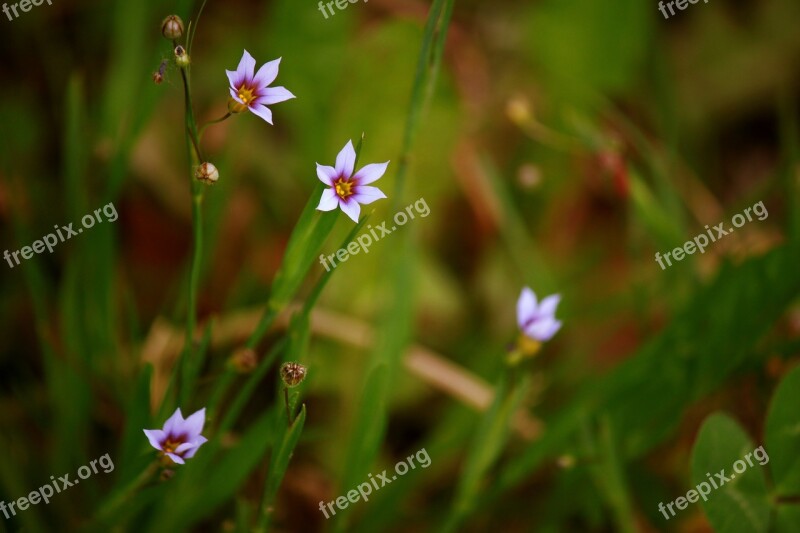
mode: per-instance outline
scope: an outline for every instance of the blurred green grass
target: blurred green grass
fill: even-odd
[[[188,409],[201,407],[220,390],[210,441],[173,479],[127,495],[125,490],[154,458],[140,429],[161,425],[170,401],[155,409],[178,356],[167,347],[184,327],[192,234],[180,77],[173,66],[161,86],[149,76],[172,51],[157,29],[163,15],[178,13],[188,22],[200,2],[59,2],[4,24],[0,84],[0,236],[4,249],[15,250],[113,200],[121,216],[4,273],[0,294],[0,421],[8,429],[1,438],[0,499],[10,501],[108,451],[117,468],[0,524],[0,530],[243,530],[257,519],[263,490],[276,491],[274,450],[283,437],[281,396],[273,364],[247,377],[229,371],[226,359],[248,339],[231,317],[272,301],[277,312],[296,300],[309,303],[289,324],[279,319],[254,346],[266,362],[301,359],[309,364],[305,424],[269,517],[278,530],[438,530],[458,497],[458,476],[476,472],[478,451],[470,452],[482,415],[402,365],[409,343],[419,343],[491,387],[500,376],[500,355],[515,334],[514,303],[523,284],[542,294],[563,293],[563,329],[535,361],[531,391],[520,400],[526,415],[544,420],[544,431],[533,440],[512,430],[506,445],[469,482],[478,495],[465,531],[709,530],[699,505],[667,524],[655,504],[686,492],[690,468],[689,452],[703,416],[722,408],[737,416],[757,444],[762,443],[763,410],[779,380],[797,360],[800,223],[798,184],[798,5],[790,1],[700,4],[665,22],[654,5],[628,0],[611,7],[587,0],[456,2],[447,34],[425,29],[426,18],[451,2],[378,0],[354,4],[326,21],[311,1],[208,2],[192,52],[194,101],[200,122],[223,115],[228,94],[224,69],[233,69],[245,48],[261,62],[282,56],[279,81],[299,98],[273,107],[275,127],[244,114],[208,130],[204,149],[220,170],[221,181],[206,193],[199,313],[208,353]],[[379,185],[391,198],[365,208],[374,226],[422,196],[432,211],[327,275],[315,262],[314,249],[329,255],[350,238],[352,225],[341,217],[326,219],[303,250],[287,246],[304,209],[319,193],[313,163],[329,164],[346,139],[356,139],[366,133],[361,161],[393,161]],[[761,199],[771,215],[663,272],[651,258]],[[411,473],[328,522],[316,508],[424,446],[431,454],[432,468]],[[372,348],[362,349],[347,326],[309,317],[313,307],[373,326]],[[273,281],[283,261],[287,283]]]

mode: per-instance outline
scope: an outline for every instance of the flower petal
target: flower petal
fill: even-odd
[[[265,63],[258,71],[253,78],[253,80],[257,88],[265,88],[275,80],[278,74],[281,57],[272,61]]]
[[[182,425],[184,421],[180,408],[177,408],[173,415],[164,423],[163,430],[167,436],[177,436],[182,429]]]
[[[285,87],[280,86],[278,87],[270,87],[263,89],[260,96],[258,98],[256,102],[265,105],[269,105],[296,98],[294,94],[287,90]]]
[[[540,303],[537,310],[537,314],[541,317],[549,317],[554,318],[555,312],[561,298],[560,294],[554,294],[543,299]]]
[[[543,318],[536,321],[526,328],[524,332],[527,336],[540,341],[543,342],[549,341],[562,326],[562,322],[549,318]]]
[[[226,74],[229,80],[232,90],[238,89],[246,81],[244,77],[239,75],[238,71],[232,71],[226,70]]]
[[[204,407],[194,413],[186,419],[183,425],[183,431],[187,434],[187,440],[192,440],[199,436],[203,429],[205,421],[206,411]]]
[[[177,454],[182,454],[187,451],[191,449],[196,447],[196,444],[192,442],[186,442],[181,444],[175,449],[174,453]]]
[[[355,222],[357,223],[361,211],[360,204],[356,201],[351,197],[344,201],[340,201],[339,204],[343,212]]]
[[[145,429],[144,432],[153,448],[158,450],[162,450],[162,446],[165,441],[166,437],[166,433],[162,430],[157,429],[153,430],[149,430]]]
[[[250,111],[266,121],[267,122],[272,125],[273,124],[272,119],[272,111],[265,106],[261,105],[254,105],[251,107],[247,107]]]
[[[355,193],[352,197],[354,200],[363,205],[370,204],[377,200],[387,198],[385,194],[381,190],[376,187],[366,186],[358,186]]]
[[[192,458],[196,453],[199,448],[203,444],[207,442],[207,438],[201,436],[191,444],[195,445],[188,450],[184,455],[185,458]]]
[[[333,167],[329,166],[321,165],[317,163],[317,175],[320,180],[325,184],[332,187],[333,185],[333,181],[338,175],[336,171]]]
[[[362,168],[355,174],[354,178],[357,179],[358,183],[365,185],[376,181],[382,177],[385,172],[389,162],[384,163],[367,165]]]
[[[530,288],[526,287],[521,292],[517,304],[517,319],[519,328],[523,328],[525,324],[532,319],[536,310],[537,302],[535,294]]]
[[[167,453],[166,455],[176,463],[179,464],[185,464],[185,463],[184,459],[174,453]]]
[[[245,81],[249,81],[253,79],[256,62],[255,60],[247,50],[244,50],[242,57],[236,71],[237,76]]]
[[[339,206],[339,198],[335,193],[334,189],[330,188],[324,190],[321,197],[317,210],[324,211],[330,211],[334,209]]]
[[[356,156],[352,141],[348,141],[344,148],[341,150],[337,156],[335,168],[338,174],[350,178],[353,174]]]

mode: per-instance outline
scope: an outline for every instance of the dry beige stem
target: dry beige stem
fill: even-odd
[[[414,375],[431,386],[447,394],[478,411],[484,411],[489,408],[493,397],[493,391],[490,385],[467,370],[425,347],[413,343],[403,357],[404,366]],[[165,392],[170,372],[183,346],[183,332],[176,329],[161,318],[154,322],[142,349],[142,360],[152,363],[155,368],[151,399],[152,405],[158,405]],[[374,332],[368,324],[348,316],[322,309],[314,309],[310,318],[311,329],[315,334],[363,349],[368,349],[373,345]],[[261,309],[247,309],[216,318],[212,333],[211,346],[215,348],[235,345],[242,342],[253,331],[262,313]],[[513,418],[513,427],[521,437],[527,440],[535,440],[541,431],[541,423],[522,409]],[[289,318],[300,307],[295,303],[276,322],[277,327],[284,328],[288,326]]]

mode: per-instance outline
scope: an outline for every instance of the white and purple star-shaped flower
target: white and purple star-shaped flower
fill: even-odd
[[[201,445],[208,441],[201,434],[205,421],[205,408],[194,413],[187,418],[183,418],[180,407],[175,412],[164,424],[163,429],[143,430],[153,448],[161,451],[164,456],[169,457],[174,463],[184,464],[185,460],[193,457]]]
[[[246,109],[272,124],[272,111],[266,106],[295,98],[293,94],[284,87],[268,87],[278,75],[281,58],[268,62],[255,72],[256,60],[245,50],[236,71],[226,71],[230,84],[230,93],[234,105],[228,108],[233,112],[241,112]]]
[[[535,294],[530,288],[524,287],[520,295],[517,305],[517,317],[519,328],[526,337],[541,342],[549,341],[561,327],[562,323],[555,319],[555,312],[560,300],[560,295],[556,294],[547,297],[537,304],[537,299]]]
[[[387,169],[389,162],[376,164],[369,164],[354,173],[356,154],[351,140],[337,155],[335,167],[317,164],[317,174],[319,179],[330,188],[324,190],[317,209],[323,211],[330,211],[338,207],[354,221],[357,222],[360,214],[360,205],[365,205],[387,197],[380,189],[367,185],[380,179]]]

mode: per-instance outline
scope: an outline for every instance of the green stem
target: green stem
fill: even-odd
[[[189,357],[194,354],[194,337],[197,320],[197,306],[203,248],[203,222],[202,215],[203,185],[193,181],[192,214],[194,235],[193,240],[194,244],[191,263],[186,337],[186,345]]]
[[[198,138],[196,121],[194,116],[189,79],[186,68],[181,68],[181,74],[184,88],[185,104],[185,127],[187,138],[187,146],[192,194],[193,251],[191,259],[185,345],[181,360],[180,400],[185,400],[188,396],[194,376],[196,370],[191,363],[194,353],[194,338],[197,319],[197,297],[200,278],[203,238],[202,204],[204,190],[203,186],[194,179],[193,170],[200,162],[205,161]]]
[[[196,35],[197,27],[202,14],[206,4],[208,0],[204,0],[201,6],[195,19],[195,23],[193,28],[189,28],[191,31],[191,35],[187,35],[187,52],[191,55],[193,47],[194,36]]]
[[[247,348],[255,349],[268,331],[278,314],[277,310],[269,306],[272,302],[268,302],[267,307],[262,315],[256,328],[248,339],[246,343]]]
[[[284,398],[286,409],[287,418],[287,422],[288,426],[292,426],[292,418],[290,408],[288,388],[284,386]]]
[[[407,232],[402,235],[385,268],[389,272],[390,304],[383,312],[380,337],[375,342],[361,396],[362,407],[356,412],[353,434],[346,457],[342,487],[352,487],[367,475],[367,470],[379,453],[379,447],[386,430],[391,389],[391,378],[395,373],[402,355],[413,334],[413,286],[412,279],[415,262],[411,233]],[[417,64],[405,126],[402,146],[398,162],[394,191],[392,197],[392,211],[398,211],[401,205],[412,152],[425,105],[433,91],[440,66],[453,6],[455,0],[434,0],[429,11]],[[333,528],[334,533],[349,531],[349,515],[343,510],[336,518]]]
[[[200,130],[198,136],[201,141],[205,131],[209,126],[220,123],[232,116],[232,112],[228,112],[222,117],[218,119],[210,121],[203,125]]]
[[[195,154],[200,161],[206,161],[200,146],[195,116],[194,116],[190,85],[187,72],[188,68],[180,68],[184,88],[185,104],[185,122],[187,131],[191,144],[194,149]]]
[[[423,109],[433,93],[440,68],[447,34],[455,0],[436,0],[432,5],[426,26],[421,50],[415,74],[409,110],[406,119],[401,155],[398,164],[393,200],[393,210],[397,210],[400,204],[410,160],[411,154]]]
[[[789,495],[785,496],[778,496],[774,498],[774,502],[779,505],[795,505],[800,504],[800,495]]]
[[[116,515],[124,504],[129,500],[133,493],[137,491],[152,479],[158,468],[158,463],[152,462],[144,471],[104,504],[96,514],[92,522],[93,525],[100,526],[107,520]]]

